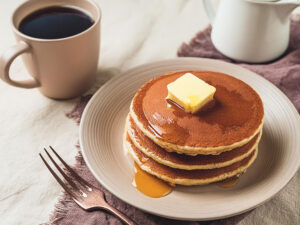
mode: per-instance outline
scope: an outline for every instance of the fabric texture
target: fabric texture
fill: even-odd
[[[299,172],[293,180],[288,185],[286,193],[278,193],[279,197],[276,197],[271,201],[266,204],[258,209],[240,215],[225,219],[213,221],[197,222],[171,220],[151,215],[133,207],[117,198],[99,184],[89,171],[79,151],[74,168],[77,172],[89,182],[104,191],[107,202],[129,216],[139,224],[148,225],[156,224],[173,225],[189,225],[224,225],[245,224],[277,224],[266,212],[272,212],[277,220],[278,224],[299,224],[300,219],[298,210],[300,206],[299,194]],[[178,57],[201,57],[218,59],[238,64],[261,75],[270,81],[282,90],[290,99],[294,104],[300,113],[300,16],[296,16],[292,21],[291,26],[291,35],[290,44],[288,49],[283,56],[276,60],[265,64],[248,64],[236,62],[224,56],[215,49],[210,38],[210,27],[200,32],[192,39],[190,43],[185,43],[178,49]],[[83,224],[87,225],[98,224],[109,224],[113,225],[122,224],[117,218],[104,211],[99,211],[87,212],[83,210],[65,193],[63,193],[50,218],[49,224],[75,224]],[[89,95],[81,98],[73,110],[66,115],[73,119],[79,124],[82,113],[91,96]]]

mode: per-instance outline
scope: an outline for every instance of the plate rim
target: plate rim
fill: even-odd
[[[198,63],[208,61],[235,67],[246,71],[250,74],[257,77],[265,82],[268,82],[284,99],[287,102],[293,113],[293,114],[298,115],[298,122],[300,126],[300,116],[297,110],[293,104],[289,99],[279,88],[269,81],[260,75],[254,72],[239,65],[215,59],[204,58],[186,57],[182,58],[176,58],[161,60],[156,61],[139,65],[122,72],[114,77],[108,81],[97,90],[89,101],[84,110],[80,121],[79,132],[79,136],[80,150],[86,164],[93,175],[99,183],[103,186],[111,193],[118,198],[132,206],[137,208],[143,211],[166,218],[180,220],[195,221],[199,220],[203,221],[208,220],[222,219],[238,215],[251,210],[263,204],[269,200],[273,197],[279,192],[287,185],[297,172],[300,166],[300,160],[297,167],[295,165],[292,171],[281,184],[278,188],[272,190],[263,200],[259,199],[253,204],[251,206],[242,208],[231,213],[225,213],[218,216],[196,217],[186,216],[188,217],[179,217],[175,215],[167,215],[163,213],[155,212],[136,205],[129,199],[120,195],[113,190],[110,190],[110,187],[106,183],[102,181],[90,164],[84,148],[83,135],[82,135],[87,113],[88,113],[89,109],[97,97],[108,86],[118,80],[121,79],[124,74],[130,73],[141,69],[145,67],[153,67],[159,64],[174,64],[179,61],[186,61],[190,62],[193,61]],[[176,71],[181,71],[179,70],[173,70]]]

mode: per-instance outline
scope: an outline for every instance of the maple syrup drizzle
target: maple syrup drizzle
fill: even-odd
[[[134,169],[135,171],[133,185],[142,193],[148,196],[153,198],[157,198],[165,196],[169,194],[173,189],[172,187],[165,182],[144,171],[135,163],[134,164]]]
[[[239,177],[235,176],[230,178],[229,178],[222,181],[216,183],[217,186],[224,188],[230,188],[234,186],[235,186],[239,179]]]

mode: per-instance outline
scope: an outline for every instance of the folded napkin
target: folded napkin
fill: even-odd
[[[178,51],[178,56],[183,57],[201,57],[219,59],[238,64],[263,76],[281,89],[291,100],[297,108],[300,113],[300,16],[293,19],[291,25],[291,35],[290,46],[284,55],[279,59],[269,63],[263,64],[248,64],[236,62],[224,56],[216,50],[212,44],[210,37],[210,27],[199,33],[193,38],[189,44],[183,44]],[[108,203],[121,211],[133,219],[139,224],[144,225],[198,225],[236,225],[252,212],[249,212],[226,219],[211,221],[199,222],[179,221],[162,218],[157,216],[151,215],[133,207],[117,198],[99,184],[88,169],[79,151],[74,168],[77,172],[89,182],[99,188],[105,193],[105,197]],[[83,210],[65,193],[64,193],[55,207],[54,211],[50,217],[50,221],[46,224],[75,225],[93,225],[100,224],[121,225],[122,223],[115,217],[104,211],[87,212]],[[67,116],[74,119],[79,123],[83,111],[91,95],[81,97],[81,99],[75,107]],[[77,149],[80,149],[79,144]]]

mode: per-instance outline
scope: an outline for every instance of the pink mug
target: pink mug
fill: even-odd
[[[13,31],[18,43],[11,47],[4,53],[0,59],[0,78],[9,84],[13,86],[24,88],[39,88],[40,92],[48,97],[56,99],[65,99],[74,97],[79,95],[85,91],[92,85],[96,75],[99,54],[100,38],[100,25],[101,13],[100,9],[92,0],[30,0],[19,6],[14,12],[12,16],[12,23]],[[75,35],[64,38],[56,39],[41,39],[32,37],[21,33],[18,29],[20,22],[28,15],[40,9],[53,6],[65,6],[78,8],[85,12],[92,18],[94,22],[92,26],[82,32]],[[29,80],[17,81],[11,79],[9,71],[11,65],[15,58],[21,55],[28,72],[34,78]]]

